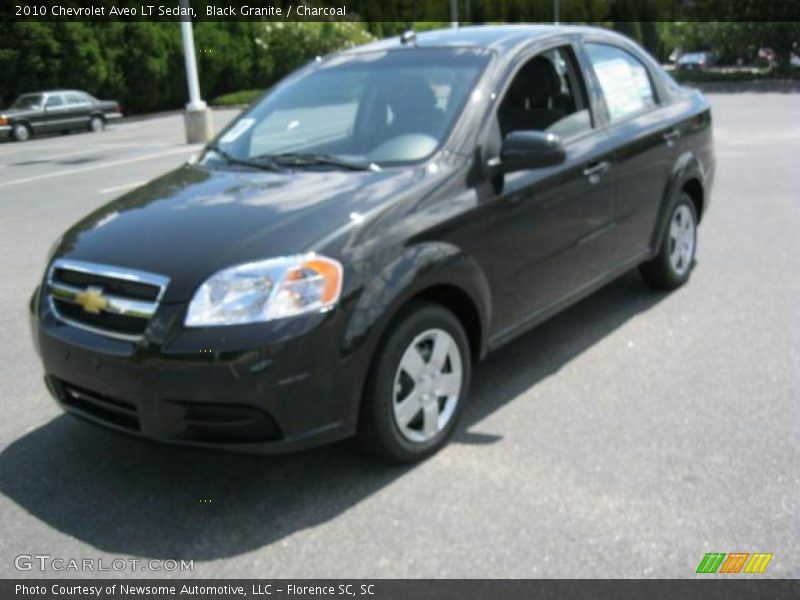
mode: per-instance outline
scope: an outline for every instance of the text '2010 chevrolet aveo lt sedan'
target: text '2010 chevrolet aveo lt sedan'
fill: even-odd
[[[693,267],[697,226],[707,207],[714,167],[709,106],[700,94],[679,87],[641,48],[614,33],[584,27],[520,26],[462,28],[382,41],[317,60],[280,83],[230,125],[195,160],[95,211],[65,233],[51,252],[43,281],[31,300],[31,324],[49,390],[64,409],[92,422],[156,440],[258,452],[285,451],[357,436],[369,450],[395,460],[417,460],[437,450],[451,435],[467,398],[472,365],[484,355],[637,265],[647,283],[665,289],[685,283]]]

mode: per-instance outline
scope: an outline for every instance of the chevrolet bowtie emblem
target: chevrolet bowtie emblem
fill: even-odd
[[[103,296],[103,290],[98,287],[88,287],[85,291],[78,293],[75,297],[75,302],[81,306],[82,306],[85,311],[92,314],[99,314],[100,312],[108,307],[109,302],[107,298]]]

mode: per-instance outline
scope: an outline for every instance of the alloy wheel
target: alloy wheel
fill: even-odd
[[[691,211],[688,206],[682,204],[675,210],[670,224],[669,237],[669,256],[670,264],[676,274],[680,276],[684,275],[690,267],[694,256],[695,238],[695,222]]]
[[[463,382],[462,356],[457,343],[448,332],[438,328],[427,330],[415,337],[402,356],[394,379],[393,416],[400,432],[409,442],[422,443],[431,440],[448,425],[453,416],[460,394]]]

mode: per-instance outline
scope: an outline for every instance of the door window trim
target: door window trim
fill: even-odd
[[[644,59],[635,52],[614,40],[610,40],[601,36],[586,36],[580,40],[581,59],[585,62],[585,69],[589,71],[597,96],[602,102],[602,108],[603,122],[601,129],[609,129],[618,127],[640,117],[663,108],[666,104],[661,88],[657,85],[656,80],[650,66]],[[611,120],[606,97],[598,78],[586,47],[588,44],[609,46],[620,51],[627,53],[639,62],[645,70],[653,93],[654,104],[643,108],[627,115],[623,118],[615,121]]]
[[[60,98],[61,103],[53,106],[52,108],[63,108],[67,106],[67,104],[63,94],[52,93],[52,94],[46,94],[44,106],[45,109],[50,108],[49,104],[52,98]]]
[[[514,59],[514,65],[509,74],[504,77],[500,85],[491,92],[494,96],[489,104],[488,111],[482,127],[479,145],[484,146],[493,120],[497,120],[497,112],[509,89],[519,72],[526,64],[537,56],[558,48],[567,48],[572,54],[573,67],[572,71],[580,80],[576,82],[585,96],[585,107],[589,112],[591,128],[561,140],[565,149],[582,140],[601,131],[604,124],[598,118],[592,101],[589,87],[580,58],[577,40],[574,36],[550,39],[542,43],[535,43],[520,52]]]

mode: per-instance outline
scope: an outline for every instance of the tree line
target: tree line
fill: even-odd
[[[128,113],[177,108],[187,102],[180,29],[177,22],[5,21],[0,39],[0,104],[7,104],[20,93],[58,87],[85,89],[95,95],[119,100]],[[200,21],[193,24],[203,98],[209,99],[242,89],[263,89],[316,56],[381,37],[399,34],[413,23],[416,30],[449,25],[449,0],[346,0],[349,11],[361,21],[333,22]],[[666,22],[661,19],[673,13],[678,0],[560,0],[560,21],[590,23],[611,27],[637,40],[659,59],[664,61],[673,48],[713,50],[724,57],[752,58],[761,46],[773,47],[781,65],[785,65],[798,40],[798,22],[741,22],[732,17],[727,22]],[[552,21],[553,0],[458,0],[459,17],[472,22],[523,22]],[[754,0],[736,0],[736,14],[757,17],[765,3]],[[708,0],[724,18],[728,0]],[[793,5],[793,0],[771,0],[771,10]],[[327,4],[340,4],[345,0],[333,0]]]

